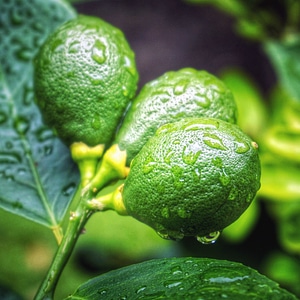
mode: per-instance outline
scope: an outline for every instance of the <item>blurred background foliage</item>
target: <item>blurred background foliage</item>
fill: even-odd
[[[99,16],[123,30],[136,54],[137,65],[140,73],[140,86],[167,71],[187,67],[204,69],[222,78],[234,93],[239,111],[239,125],[259,144],[262,167],[262,186],[254,202],[239,220],[224,230],[215,245],[202,245],[190,237],[179,242],[165,241],[158,237],[153,230],[129,217],[121,217],[112,211],[93,216],[80,239],[70,262],[64,272],[58,288],[58,300],[67,295],[85,280],[106,271],[151,258],[188,255],[226,259],[241,262],[258,270],[300,297],[300,105],[300,45],[300,2],[296,0],[206,0],[151,0],[147,1],[131,0],[117,0],[85,1],[70,1],[79,13]],[[51,232],[47,228],[0,210],[0,299],[31,299],[51,261],[57,246]],[[16,292],[13,297],[8,288]]]

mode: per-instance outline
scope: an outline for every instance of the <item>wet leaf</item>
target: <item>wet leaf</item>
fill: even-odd
[[[60,24],[76,15],[73,9],[63,1],[53,0],[45,1],[41,0],[5,1],[0,0],[1,9],[0,14],[0,188],[0,207],[8,211],[52,228],[56,228],[61,221],[72,196],[78,181],[78,174],[70,159],[68,150],[53,134],[50,130],[43,125],[39,111],[34,103],[33,84],[32,74],[33,70],[32,60],[38,49],[48,35],[52,31]]]
[[[213,259],[203,258],[171,258],[152,260],[111,271],[101,276],[95,278],[81,285],[75,293],[66,299],[83,299],[87,300],[98,299],[198,299],[229,299],[233,300],[248,299],[267,299],[280,300],[297,299],[295,296],[280,288],[277,283],[260,274],[255,270],[245,266],[239,263]]]

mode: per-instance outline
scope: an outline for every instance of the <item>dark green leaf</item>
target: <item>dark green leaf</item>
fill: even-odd
[[[32,60],[37,51],[48,35],[52,31],[60,24],[76,15],[73,9],[63,1],[53,0],[14,0],[6,1],[0,0],[0,140],[0,207],[6,210],[47,226],[54,228],[59,224],[65,212],[78,181],[78,174],[70,159],[68,150],[53,134],[50,130],[43,125],[39,111],[34,103],[33,84],[33,67]]]
[[[74,294],[66,299],[80,299],[89,300],[104,299],[108,300],[123,299],[128,299],[132,300],[139,299],[203,299],[208,300],[229,299],[233,300],[262,299],[282,300],[297,299],[295,296],[280,288],[277,283],[258,273],[257,271],[238,263],[221,260],[202,258],[171,258],[153,260],[115,270],[95,278],[80,286]]]
[[[289,93],[295,100],[300,101],[300,37],[287,42],[274,41],[270,41],[265,44],[265,48],[266,52],[270,59],[276,71],[279,80],[281,84]]]

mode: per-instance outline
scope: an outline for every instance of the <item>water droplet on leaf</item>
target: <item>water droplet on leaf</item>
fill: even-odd
[[[2,124],[6,122],[8,118],[7,119],[7,115],[2,111],[0,111],[0,124]]]
[[[196,237],[198,241],[202,243],[203,244],[211,244],[215,243],[219,236],[220,236],[220,232],[218,231],[214,232],[213,232],[205,236],[198,236]]]
[[[71,196],[74,191],[76,187],[76,184],[75,183],[71,183],[69,184],[65,187],[64,187],[62,191],[63,195],[67,197]]]
[[[27,134],[25,133],[29,130],[30,124],[28,120],[22,117],[20,117],[16,119],[14,123],[14,127],[17,132],[22,135]]]

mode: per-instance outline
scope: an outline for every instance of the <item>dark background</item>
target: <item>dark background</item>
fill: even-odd
[[[269,64],[259,44],[242,38],[234,33],[234,21],[228,16],[210,6],[188,4],[182,0],[97,0],[74,5],[79,13],[97,16],[118,27],[123,31],[136,54],[137,65],[140,75],[140,85],[161,75],[166,71],[179,69],[185,67],[193,67],[199,69],[204,69],[216,75],[224,68],[231,66],[240,66],[252,75],[261,85],[264,90],[269,88],[270,84],[275,78]]]

